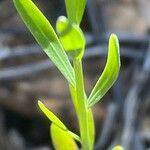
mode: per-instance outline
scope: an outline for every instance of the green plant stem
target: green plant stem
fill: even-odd
[[[79,112],[78,114],[78,104],[76,91],[76,87],[74,87],[70,84],[69,83],[69,88],[72,100],[74,108],[75,108],[75,111],[78,117]]]
[[[89,133],[88,116],[88,111],[86,101],[86,99],[84,87],[83,75],[82,66],[82,61],[80,60],[74,60],[73,63],[75,72],[76,88],[77,103],[78,107],[76,111],[77,111],[77,114],[79,122],[80,134],[82,142],[82,150],[91,150],[90,141]]]

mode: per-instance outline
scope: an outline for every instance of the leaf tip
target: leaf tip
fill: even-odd
[[[115,33],[111,33],[110,37],[117,38],[117,35]]]
[[[119,40],[116,34],[112,33],[110,36],[110,41],[112,41],[116,44],[118,51],[119,49]]]
[[[109,48],[110,50],[113,46],[115,49],[118,62],[118,67],[122,66],[121,65],[120,58],[120,53],[119,40],[116,34],[112,33],[110,36],[109,41]]]
[[[38,101],[38,105],[40,109],[45,105],[39,100]]]

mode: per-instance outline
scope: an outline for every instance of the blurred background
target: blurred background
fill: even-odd
[[[106,62],[108,38],[111,32],[117,33],[120,40],[122,66],[118,80],[108,93],[104,97],[101,103],[99,103],[93,108],[96,130],[96,135],[95,150],[109,150],[113,146],[117,144],[123,145],[126,150],[150,150],[150,0],[87,0],[87,5],[85,14],[81,25],[86,37],[87,43],[83,64],[86,90],[88,95],[104,68]],[[0,0],[0,150],[52,150],[52,146],[49,133],[49,128],[50,122],[42,115],[37,106],[37,100],[40,100],[56,114],[60,117],[67,126],[67,127],[78,134],[78,129],[76,117],[73,110],[70,96],[66,81],[47,57],[37,44],[19,17],[13,5],[13,2],[9,0]],[[65,8],[63,0],[36,0],[34,1],[50,21],[54,27],[57,17],[61,15],[65,15]]]

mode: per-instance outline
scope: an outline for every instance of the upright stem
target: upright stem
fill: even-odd
[[[79,122],[80,134],[82,142],[82,150],[91,150],[90,141],[89,133],[88,116],[88,110],[86,106],[86,99],[84,87],[83,75],[82,66],[82,62],[78,60],[75,60],[73,61],[75,73],[76,87],[76,94],[78,103],[77,106],[78,104],[77,112],[78,110],[77,114]]]

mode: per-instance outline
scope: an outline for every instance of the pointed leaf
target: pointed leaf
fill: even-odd
[[[87,0],[65,0],[66,7],[67,13],[68,19],[69,17],[69,21],[71,21],[71,22],[79,25],[82,19],[83,14],[85,9],[86,1]]]
[[[66,51],[73,55],[73,58],[80,59],[83,57],[85,45],[85,39],[83,34],[81,30],[77,25],[73,24],[72,25],[69,21],[65,16],[60,16],[62,17],[59,17],[56,24],[56,28],[61,42],[63,46]]]
[[[113,33],[110,37],[109,42],[109,48],[107,62],[104,70],[102,74],[97,82],[88,99],[88,106],[90,107],[92,106],[100,100],[106,93],[109,90],[116,80],[117,79],[120,68],[120,57],[119,46],[119,42],[117,36],[114,34]]]
[[[81,140],[79,136],[72,132],[68,130],[66,126],[61,122],[59,118],[48,109],[47,109],[41,101],[38,101],[38,105],[41,110],[51,122],[63,130],[68,132],[68,135],[69,133],[71,137],[76,140],[80,142],[81,142]]]
[[[67,131],[63,130],[57,126],[53,123],[51,125],[51,135],[53,144],[55,149],[58,150],[78,150],[77,146],[75,142],[71,136]]]
[[[70,83],[74,86],[75,85],[74,72],[74,71],[64,50],[56,34],[51,25],[45,17],[31,0],[13,0],[16,8],[21,17],[28,28],[33,35],[34,37],[41,47],[53,62],[68,81]]]
[[[60,128],[65,129],[63,130],[67,130],[67,128],[65,126],[56,115],[55,115],[48,109],[47,109],[41,101],[38,101],[38,103],[39,107],[42,111],[47,117],[48,119]]]

